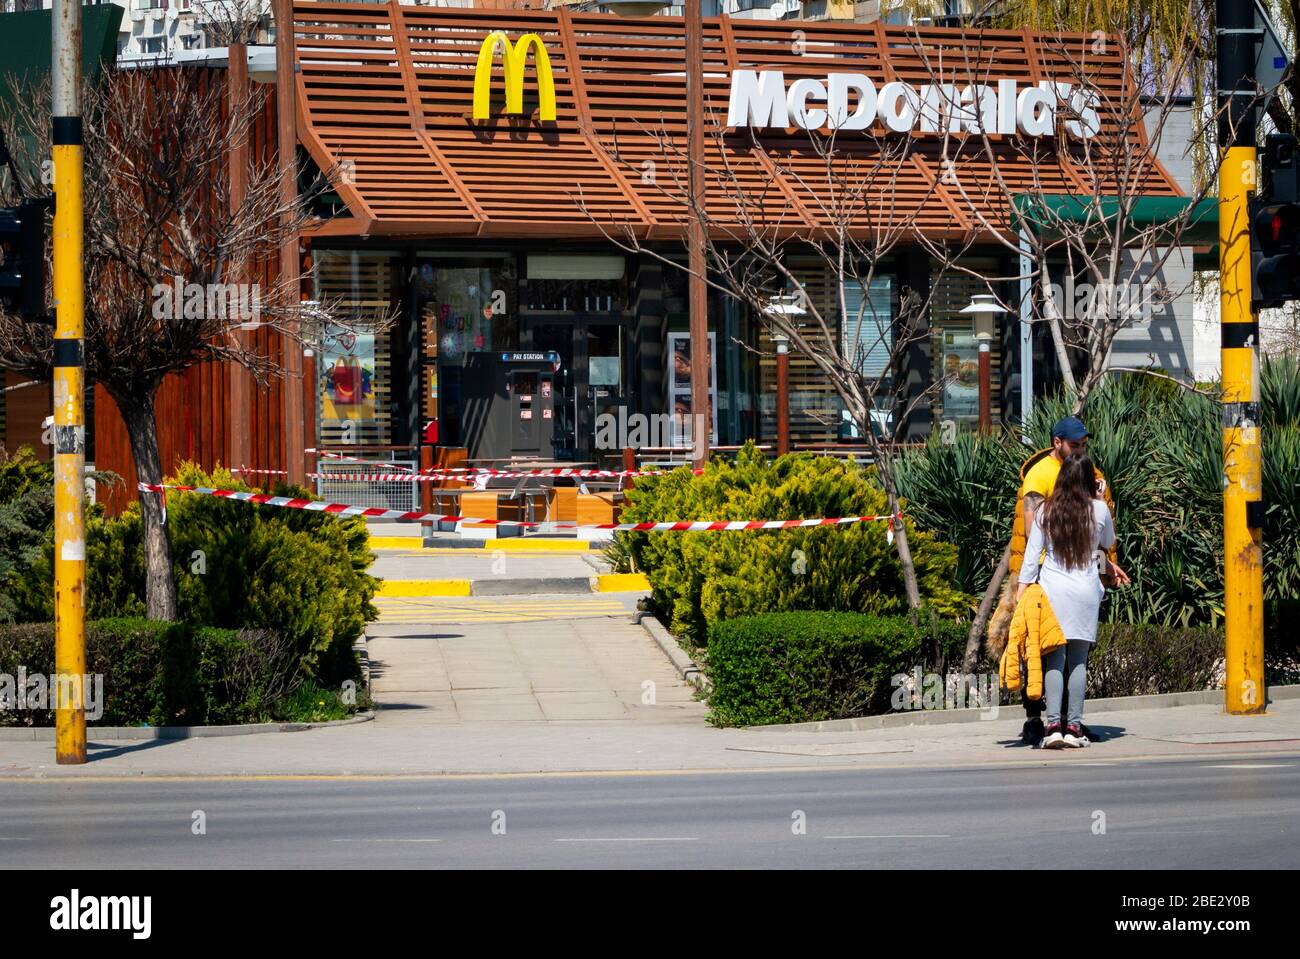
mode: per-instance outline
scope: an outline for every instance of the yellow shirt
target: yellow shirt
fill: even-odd
[[[1043,457],[1033,465],[1024,478],[1020,492],[1021,497],[1035,493],[1045,498],[1049,497],[1052,493],[1063,464],[1050,454]]]
[[[1035,463],[1025,475],[1019,494],[1021,499],[1030,494],[1038,494],[1045,499],[1051,495],[1063,464],[1050,454]],[[1097,496],[1105,496],[1105,479],[1097,470]]]

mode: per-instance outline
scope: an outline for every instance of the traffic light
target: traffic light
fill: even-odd
[[[29,319],[42,321],[47,320],[45,251],[46,211],[52,205],[49,197],[24,201],[16,208],[0,208],[0,303],[9,311]]]
[[[1296,138],[1290,135],[1270,134],[1267,139],[1262,164],[1262,190],[1250,204],[1252,271],[1252,310],[1277,307],[1300,298],[1300,168],[1296,161]]]

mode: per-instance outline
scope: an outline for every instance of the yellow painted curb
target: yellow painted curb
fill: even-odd
[[[582,540],[558,539],[536,539],[513,537],[506,537],[489,541],[489,545],[484,548],[488,551],[502,550],[507,551],[524,551],[587,552],[593,548],[589,542]]]
[[[508,537],[489,540],[486,547],[433,547],[424,551],[432,553],[488,554],[498,551],[541,552],[588,552],[602,548],[599,544],[593,545],[587,541],[562,539],[552,540]],[[371,549],[383,549],[424,550],[422,537],[417,536],[370,536],[368,542]]]
[[[370,549],[417,549],[422,548],[423,539],[419,536],[370,536],[368,542]]]
[[[440,580],[386,580],[381,584],[376,596],[383,598],[445,596],[471,596],[471,584],[469,580],[453,579],[442,579]]]
[[[647,578],[644,574],[635,573],[631,574],[603,574],[596,577],[597,583],[596,592],[626,592],[630,591],[649,592],[651,588]]]

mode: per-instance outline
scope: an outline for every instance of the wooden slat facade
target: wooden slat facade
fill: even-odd
[[[156,400],[160,460],[166,473],[185,460],[195,462],[207,470],[219,465],[271,469],[283,469],[284,380],[274,379],[251,390],[248,423],[234,425],[230,419],[230,368],[224,363],[204,362],[164,379]],[[125,484],[114,488],[102,483],[97,488],[98,499],[115,513],[135,498],[136,477],[127,432],[115,404],[102,387],[94,387],[94,415],[95,467],[121,475]],[[255,164],[273,165],[276,156],[275,95],[273,87],[264,87],[268,100],[250,132],[250,160]],[[244,334],[279,366],[284,355],[280,334],[264,328]],[[279,267],[272,261],[252,266],[248,282],[260,283],[263,290],[275,289]],[[231,433],[236,428],[248,432],[249,463],[231,463]],[[224,84],[227,74],[224,69],[200,69],[203,84]]]
[[[556,11],[446,9],[388,4],[362,5],[297,0],[294,9],[304,141],[322,170],[349,164],[353,180],[340,189],[352,217],[323,227],[330,233],[530,237],[593,236],[628,228],[647,238],[684,236],[685,58],[682,20],[670,17],[635,18]],[[1087,77],[1103,97],[1102,131],[1088,149],[1103,151],[1130,81],[1120,43],[1099,44],[1091,35],[916,28],[873,24],[739,20],[723,17],[704,21],[707,209],[721,235],[738,224],[737,192],[760,200],[763,223],[795,235],[814,233],[834,220],[825,212],[843,203],[844,187],[828,184],[824,161],[804,133],[764,132],[755,150],[746,130],[718,137],[726,113],[733,70],[782,69],[788,82],[849,69],[886,81],[967,83],[1007,77],[1022,85]],[[861,180],[864,232],[892,227],[942,240],[985,232],[980,223],[1006,224],[1006,203],[981,137],[917,135],[891,141],[908,145],[881,160],[881,138],[843,133],[835,141],[837,171]],[[482,40],[496,30],[513,39],[535,32],[545,44],[554,75],[557,115],[555,122],[501,115],[504,83],[496,66],[492,120],[471,118],[475,69]],[[990,136],[997,172],[1010,188],[1080,193],[1087,179],[1051,139]],[[1173,196],[1178,188],[1156,163],[1131,179],[1128,189]],[[536,104],[536,74],[527,70],[524,111]],[[1142,138],[1140,120],[1129,135]],[[1098,187],[1114,184],[1097,174]]]

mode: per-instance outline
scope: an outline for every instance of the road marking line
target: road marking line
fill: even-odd
[[[379,625],[407,624],[416,625],[498,624],[540,622],[558,619],[568,619],[603,618],[596,614],[573,615],[556,613],[556,614],[529,616],[505,614],[494,616],[476,616],[470,615],[441,617],[419,616],[393,617],[382,617],[375,622]]]
[[[556,842],[574,842],[578,843],[587,842],[673,842],[698,841],[698,837],[609,837],[605,838],[558,838],[551,841]]]
[[[377,607],[389,609],[424,609],[444,611],[454,611],[458,610],[480,612],[507,610],[511,611],[584,610],[627,610],[621,602],[534,603],[515,602],[474,605],[463,605],[459,603],[422,602],[410,600],[376,602]]]
[[[1202,768],[1219,769],[1265,769],[1292,768],[1296,764],[1220,764],[1218,765],[1207,765]]]
[[[830,835],[822,837],[823,839],[834,840],[877,839],[911,839],[934,838],[951,838],[951,836],[946,834],[918,834],[914,835],[906,834],[900,834],[896,835]]]
[[[389,843],[435,843],[443,841],[437,838],[337,838],[328,840],[333,843],[364,842]]]

